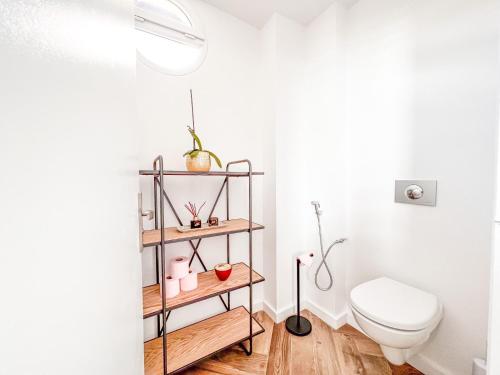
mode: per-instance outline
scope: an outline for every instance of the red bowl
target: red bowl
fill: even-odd
[[[220,281],[224,281],[228,279],[232,271],[232,265],[227,263],[220,263],[222,264],[218,264],[214,267],[216,275]]]

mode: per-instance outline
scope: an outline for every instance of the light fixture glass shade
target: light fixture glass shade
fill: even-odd
[[[152,68],[171,75],[183,75],[195,71],[204,61],[207,51],[207,43],[199,23],[193,13],[176,1],[172,0],[136,0],[135,20],[137,53],[140,60]]]
[[[181,23],[188,27],[192,26],[191,22],[188,16],[185,12],[177,3],[167,0],[136,0],[136,6],[137,10],[150,13],[154,19],[158,21],[158,20],[162,19],[167,21],[169,20]]]

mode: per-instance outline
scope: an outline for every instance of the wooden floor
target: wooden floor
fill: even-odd
[[[254,353],[250,356],[246,356],[240,347],[236,346],[202,362],[198,365],[184,372],[183,375],[280,375],[284,374],[303,375],[315,374],[330,375],[424,375],[409,365],[401,366],[391,366],[384,358],[379,346],[370,339],[348,325],[335,331],[317,317],[308,311],[302,313],[312,322],[313,330],[309,336],[303,337],[297,337],[289,334],[286,330],[284,323],[276,324],[263,312],[258,312],[255,317],[267,331],[254,339]]]

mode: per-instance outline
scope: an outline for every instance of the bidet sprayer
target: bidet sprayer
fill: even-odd
[[[321,260],[319,265],[315,273],[315,283],[318,288],[323,291],[330,290],[333,285],[333,276],[331,271],[326,261],[329,254],[332,249],[335,245],[341,244],[346,241],[346,238],[342,238],[338,239],[331,244],[326,251],[324,250],[322,232],[320,216],[323,212],[319,209],[321,204],[317,201],[311,201],[311,203],[315,208],[318,223],[318,227],[321,256]],[[318,275],[322,267],[324,267],[327,273],[328,277],[328,285],[325,287],[320,286],[318,278]]]
[[[320,203],[317,201],[311,201],[311,204],[315,207],[316,215],[318,215],[318,216],[322,214],[322,211],[318,208],[320,208]]]

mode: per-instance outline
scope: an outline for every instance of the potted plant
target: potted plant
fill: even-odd
[[[186,167],[188,171],[195,172],[208,172],[211,167],[211,159],[213,158],[219,167],[222,168],[222,164],[219,158],[212,152],[208,150],[204,150],[200,139],[195,132],[194,129],[188,126],[188,130],[193,139],[193,149],[186,152],[183,156],[186,157]]]

